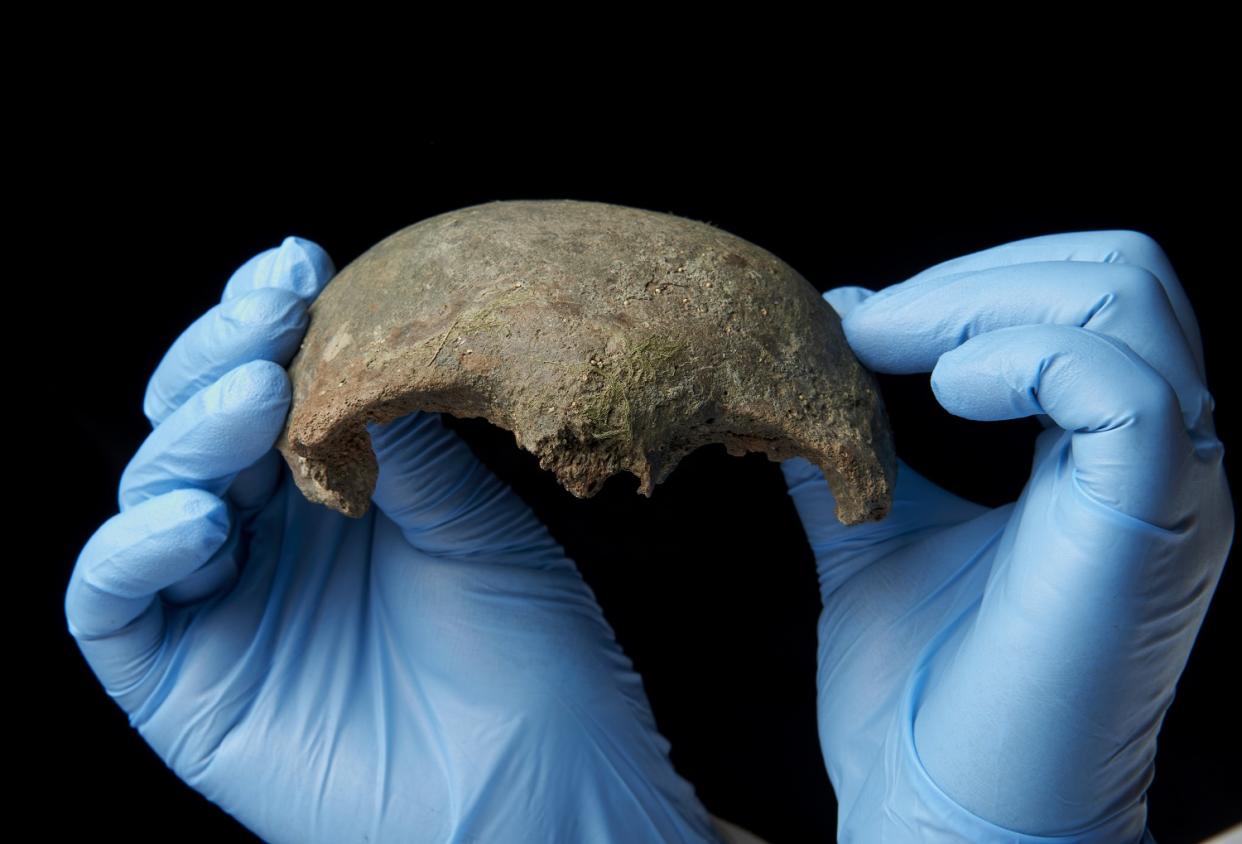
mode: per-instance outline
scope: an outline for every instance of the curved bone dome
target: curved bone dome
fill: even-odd
[[[625,469],[640,478],[639,492],[648,496],[686,454],[706,443],[723,443],[731,455],[759,450],[775,461],[801,455],[822,469],[836,498],[838,519],[847,524],[882,518],[889,509],[897,463],[884,410],[872,378],[851,353],[835,312],[805,279],[773,254],[708,224],[645,210],[592,202],[540,200],[494,202],[445,213],[410,226],[384,239],[339,272],[313,303],[303,345],[289,366],[294,398],[278,445],[305,496],[355,518],[368,508],[378,469],[365,423],[389,421],[417,410],[483,418],[506,429],[576,496],[591,497],[610,476]]]

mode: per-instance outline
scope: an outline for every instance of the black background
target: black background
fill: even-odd
[[[913,143],[902,134],[849,147],[812,134],[795,143],[776,133],[767,142],[661,134],[604,143],[606,133],[524,138],[500,129],[467,142],[409,134],[346,148],[332,131],[319,132],[313,150],[289,139],[287,122],[238,126],[204,141],[193,125],[75,148],[46,219],[49,237],[33,293],[59,321],[42,359],[43,385],[61,391],[47,405],[45,450],[32,454],[59,505],[41,539],[31,623],[45,695],[29,716],[39,742],[30,769],[36,790],[66,796],[61,813],[40,820],[59,832],[151,842],[169,838],[247,841],[247,830],[182,783],[145,744],[92,676],[65,627],[62,596],[78,551],[98,525],[115,512],[119,474],[150,428],[140,410],[146,381],[171,341],[218,298],[231,271],[291,233],[320,243],[340,268],[382,237],[433,214],[494,199],[576,198],[630,205],[708,221],[784,257],[820,290],[848,283],[883,288],[943,260],[1023,237],[1073,230],[1129,228],[1154,236],[1170,255],[1200,319],[1220,437],[1232,447],[1238,407],[1227,385],[1235,360],[1228,297],[1237,281],[1218,207],[1220,153],[1191,136],[1174,148],[1159,138],[1141,146],[1068,134],[1020,145],[1013,134],[979,132],[965,145]],[[650,500],[635,494],[635,478],[615,476],[596,498],[580,501],[563,491],[509,435],[478,420],[453,420],[484,460],[534,506],[582,569],[645,683],[659,726],[672,743],[673,761],[712,812],[778,842],[833,839],[836,808],[820,756],[815,725],[815,623],[819,605],[813,563],[777,465],[756,454],[732,459],[717,445],[690,455]],[[1193,842],[1242,819],[1242,731],[1230,687],[1239,641],[1239,574],[1227,567],[1161,734],[1148,822],[1160,844]],[[910,465],[959,494],[994,506],[1015,499],[1028,473],[1035,422],[976,423],[950,416],[935,402],[925,375],[880,378],[900,452]],[[70,366],[73,384],[70,402],[62,389]]]

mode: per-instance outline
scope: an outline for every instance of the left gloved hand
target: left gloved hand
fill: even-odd
[[[312,242],[292,237],[243,264],[227,283],[222,300],[177,339],[151,379],[144,408],[154,428],[121,477],[118,513],[101,525],[81,551],[65,596],[67,623],[91,668],[148,743],[181,778],[268,840],[293,842],[552,841],[716,841],[719,836],[691,786],[674,772],[639,680],[574,564],[526,504],[483,465],[437,414],[416,413],[370,429],[380,468],[373,507],[356,521],[305,499],[273,445],[289,409],[288,365],[308,324],[307,308],[335,271],[326,253]],[[142,825],[142,794],[134,795],[135,825]]]
[[[998,420],[1038,414],[1047,428],[1037,441],[1030,479],[1018,501],[992,510],[955,497],[900,462],[893,510],[884,521],[847,527],[836,521],[832,496],[819,470],[800,457],[781,464],[816,557],[824,607],[819,624],[820,733],[824,757],[840,803],[840,842],[1136,842],[1145,836],[1145,793],[1152,779],[1156,737],[1226,559],[1235,526],[1195,317],[1166,254],[1151,238],[1133,231],[1097,231],[1031,238],[952,260],[875,294],[861,288],[840,288],[825,295],[842,315],[847,340],[865,366],[886,373],[932,372],[931,387],[946,410],[973,420]]]

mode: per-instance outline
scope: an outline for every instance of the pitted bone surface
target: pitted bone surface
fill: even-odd
[[[304,495],[352,517],[366,513],[378,471],[365,423],[389,421],[417,410],[483,418],[510,431],[573,495],[594,495],[608,477],[624,469],[639,477],[639,492],[648,496],[687,453],[706,443],[723,443],[732,455],[759,450],[775,461],[799,455],[822,468],[836,499],[838,519],[847,524],[883,518],[890,506],[897,464],[885,412],[872,376],[859,364],[846,343],[836,313],[801,275],[770,252],[709,224],[646,210],[582,200],[497,201],[449,212],[413,224],[384,239],[342,269],[314,301],[302,346],[289,366],[294,398],[278,445]]]

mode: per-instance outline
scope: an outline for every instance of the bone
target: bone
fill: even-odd
[[[891,433],[875,380],[850,352],[836,313],[805,278],[774,254],[707,223],[643,209],[575,200],[497,201],[445,213],[406,227],[379,242],[342,269],[311,304],[308,332],[289,367],[294,399],[277,444],[304,496],[353,518],[366,514],[379,470],[366,427],[420,411],[483,418],[508,431],[574,496],[592,497],[610,476],[626,470],[638,477],[638,492],[649,497],[685,455],[705,444],[720,443],[734,456],[758,451],[777,461],[800,455],[821,469],[835,497],[837,518],[846,525],[882,519],[890,508],[897,463]]]

